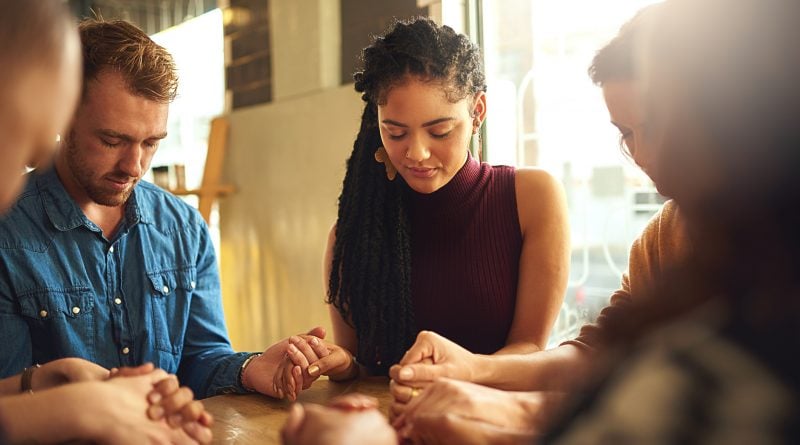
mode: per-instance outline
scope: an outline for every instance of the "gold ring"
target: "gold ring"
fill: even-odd
[[[411,398],[413,398],[417,396],[421,393],[422,390],[419,388],[414,387],[411,391]]]

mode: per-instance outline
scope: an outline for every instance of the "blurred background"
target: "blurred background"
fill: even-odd
[[[344,168],[358,129],[362,102],[352,87],[352,74],[358,66],[359,51],[398,18],[426,15],[470,36],[484,51],[488,83],[488,116],[483,131],[483,157],[488,163],[543,167],[562,181],[568,196],[573,249],[569,289],[549,344],[554,345],[576,334],[581,324],[593,319],[617,287],[627,263],[630,244],[663,202],[650,181],[621,153],[619,133],[610,123],[600,92],[585,74],[592,57],[636,11],[653,0],[69,0],[76,17],[121,18],[135,23],[174,54],[181,76],[179,96],[170,108],[169,133],[153,161],[153,167],[184,165],[185,187],[173,179],[172,188],[203,189],[211,118],[224,115],[230,127],[223,148],[212,145],[222,169],[220,182],[234,186],[235,192],[220,196],[208,217],[219,256],[224,303],[231,339],[238,350],[260,350],[277,340],[318,325],[329,327],[322,275],[322,259],[329,229],[334,222]],[[196,195],[183,198],[197,206]]]

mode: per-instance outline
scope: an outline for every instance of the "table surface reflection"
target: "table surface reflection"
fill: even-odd
[[[205,407],[216,418],[213,426],[214,444],[280,444],[280,429],[284,424],[291,403],[287,401],[280,401],[258,394],[248,394],[244,395],[220,395],[203,400]],[[378,398],[380,409],[386,415],[391,401],[391,396],[389,392],[388,377],[370,377],[353,381],[340,383],[330,381],[326,379],[320,379],[298,397],[298,402],[324,404],[333,397],[344,394],[357,392]]]

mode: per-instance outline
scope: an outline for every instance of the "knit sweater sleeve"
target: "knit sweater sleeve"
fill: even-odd
[[[607,339],[608,327],[618,323],[631,315],[631,304],[634,299],[646,294],[655,284],[664,269],[664,262],[678,261],[684,250],[686,242],[674,201],[668,201],[658,213],[653,217],[640,235],[634,242],[630,251],[628,271],[623,274],[620,288],[611,295],[609,305],[602,309],[595,322],[582,327],[577,338],[561,343],[574,345],[584,350],[591,351],[601,347]]]

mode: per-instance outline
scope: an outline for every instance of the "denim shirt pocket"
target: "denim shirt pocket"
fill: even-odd
[[[78,286],[63,288],[39,288],[24,292],[19,294],[20,311],[29,326],[34,352],[34,359],[51,360],[56,357],[77,356],[94,361],[95,339],[94,297],[89,287]]]
[[[152,321],[155,348],[177,355],[181,355],[190,312],[192,294],[196,285],[196,267],[187,267],[179,269],[148,272],[149,281],[151,285]]]

